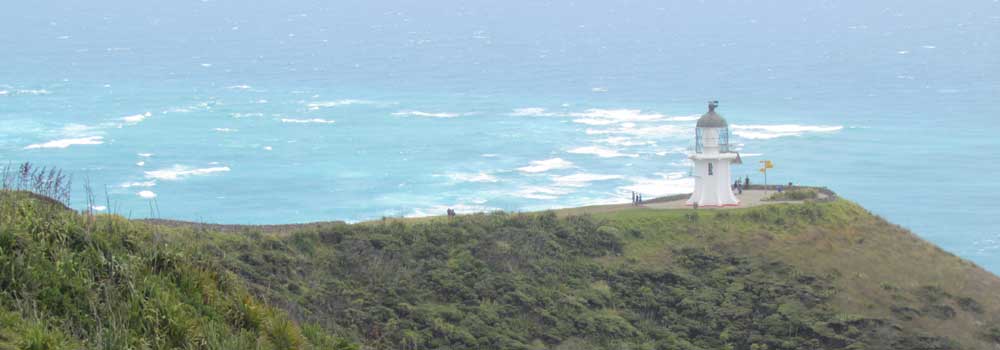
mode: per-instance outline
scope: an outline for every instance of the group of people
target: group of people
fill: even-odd
[[[634,206],[638,206],[642,204],[643,202],[642,194],[638,193],[637,193],[633,191],[632,194],[632,205]]]
[[[744,178],[739,178],[733,183],[732,188],[733,191],[737,191],[738,194],[742,194],[744,189],[748,189],[750,185],[750,182],[749,177],[742,177]]]
[[[447,215],[449,218],[453,218],[454,217],[458,214],[456,212],[454,209],[448,208],[447,211]]]
[[[733,191],[737,191],[738,194],[742,194],[745,188],[749,188],[750,184],[750,182],[749,177],[745,177],[741,179],[739,178],[735,181],[731,187]]]

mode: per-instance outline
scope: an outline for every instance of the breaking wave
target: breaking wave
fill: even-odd
[[[627,157],[638,157],[638,154],[631,154],[623,153],[617,150],[610,149],[597,146],[587,146],[585,147],[580,147],[572,149],[567,151],[568,153],[579,154],[584,154],[595,155],[602,158]]]
[[[452,118],[461,116],[461,114],[455,113],[440,112],[436,113],[419,111],[400,111],[391,114],[397,116],[411,116],[420,117],[443,118]]]
[[[60,139],[37,144],[32,144],[23,148],[26,149],[39,149],[56,148],[63,149],[75,145],[96,145],[103,144],[103,136],[89,136],[91,137],[74,138]]]
[[[176,165],[171,168],[149,171],[145,171],[145,176],[151,179],[172,181],[173,180],[178,180],[192,176],[206,175],[221,172],[227,172],[231,170],[228,166],[201,168],[192,168],[180,165]]]
[[[331,101],[311,102],[306,105],[309,110],[313,111],[325,108],[344,106],[352,105],[365,104],[373,104],[374,102],[365,100],[349,99],[343,99],[341,100]]]
[[[318,118],[305,119],[287,118],[283,118],[279,120],[284,123],[289,123],[306,124],[310,123],[325,124],[333,124],[336,122],[333,120]]]
[[[444,175],[453,181],[460,182],[492,183],[500,181],[496,176],[483,172],[478,173],[449,173]]]
[[[546,172],[551,170],[564,169],[573,167],[573,163],[559,158],[552,158],[550,159],[533,161],[527,166],[517,168],[518,171],[528,173],[537,173]]]
[[[771,139],[790,136],[800,136],[806,133],[825,133],[836,132],[842,130],[844,126],[813,126],[793,124],[781,124],[777,125],[731,125],[734,135],[748,139]]]

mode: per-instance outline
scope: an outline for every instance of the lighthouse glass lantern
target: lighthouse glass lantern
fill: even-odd
[[[731,150],[729,142],[729,131],[728,124],[724,118],[714,111],[718,106],[718,101],[711,101],[708,106],[709,111],[699,118],[696,125],[695,140],[695,153],[689,157],[694,165],[693,175],[695,179],[695,187],[692,195],[687,202],[688,205],[703,207],[737,206],[740,202],[732,190],[731,164],[740,162],[740,156]]]

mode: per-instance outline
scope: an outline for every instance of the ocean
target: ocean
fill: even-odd
[[[706,101],[717,100],[745,162],[733,172],[761,184],[757,161],[773,160],[767,181],[825,186],[953,253],[1000,273],[1000,156],[1000,4],[996,1],[804,1],[712,1],[690,2],[634,1],[292,1],[253,4],[232,0],[151,2],[99,1],[46,1],[5,4],[0,23],[0,161],[61,167],[75,176],[74,208],[86,208],[82,184],[87,179],[99,194],[97,209],[134,218],[156,217],[224,223],[257,224],[341,220],[356,222],[390,216],[418,216],[499,210],[526,211],[628,201],[633,190],[647,198],[689,191],[693,185],[687,155],[693,143],[695,118],[706,111]]]

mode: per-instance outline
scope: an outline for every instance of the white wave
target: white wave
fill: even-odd
[[[572,117],[583,118],[597,118],[609,120],[617,123],[620,122],[640,122],[657,121],[666,119],[666,116],[656,113],[649,114],[636,109],[588,109],[583,112],[569,113],[568,115]]]
[[[643,137],[656,138],[670,137],[674,138],[679,137],[693,137],[694,132],[692,127],[688,127],[676,125],[661,125],[638,127],[633,123],[622,123],[619,127],[606,129],[600,129],[588,128],[585,132],[589,135],[627,135]]]
[[[552,176],[551,178],[556,185],[567,187],[583,187],[592,182],[615,180],[621,179],[624,177],[620,175],[600,174],[578,173],[576,174],[561,176]]]
[[[551,200],[559,198],[561,196],[572,193],[574,191],[566,188],[554,187],[532,186],[527,186],[521,188],[512,194],[516,197],[528,199],[545,200]]]
[[[160,180],[178,180],[192,176],[205,175],[220,172],[227,172],[231,170],[228,166],[203,168],[195,168],[179,165],[175,165],[171,168],[169,168],[145,172],[145,176],[148,178]]]
[[[292,123],[305,124],[309,123],[326,124],[334,124],[335,122],[334,120],[330,120],[319,118],[304,119],[286,118],[282,118],[280,122],[287,123]]]
[[[693,164],[693,162],[689,159],[681,159],[681,160],[670,162],[669,165],[675,167],[690,168]]]
[[[665,150],[662,149],[655,152],[656,155],[660,156],[664,156],[670,154],[681,154],[686,155],[690,152],[689,151],[686,147],[673,147],[669,149]]]
[[[733,134],[748,139],[772,139],[780,137],[795,136],[800,136],[805,133],[823,133],[836,132],[842,130],[844,126],[814,126],[791,124],[767,125],[736,125],[732,125]]]
[[[151,199],[157,197],[157,194],[151,191],[147,190],[144,190],[136,193],[140,198]]]
[[[761,153],[740,153],[740,156],[743,157],[758,157],[764,155]]]
[[[140,157],[148,158],[153,156],[153,154],[151,153],[138,153],[137,155]]]
[[[145,113],[127,116],[121,118],[119,119],[125,122],[125,123],[134,124],[141,122],[152,115],[150,112],[145,112]]]
[[[76,138],[72,138],[49,141],[44,143],[27,145],[24,149],[34,149],[57,148],[63,149],[75,145],[96,145],[103,144],[103,136],[89,136],[91,137]]]
[[[202,63],[200,65],[203,67],[207,67],[205,68],[211,67],[214,65],[210,63]]]
[[[177,113],[188,113],[192,111],[192,109],[187,107],[174,107],[167,110],[163,111],[164,114]]]
[[[22,95],[47,95],[51,94],[51,92],[47,90],[43,89],[19,89],[15,91],[15,94]]]
[[[678,116],[666,118],[665,120],[672,121],[696,121],[701,118],[700,117],[699,115],[693,115],[689,116]]]
[[[694,178],[686,177],[684,173],[678,172],[672,173],[656,173],[657,177],[641,177],[631,178],[632,184],[620,187],[619,190],[625,193],[634,192],[642,194],[644,198],[652,198],[670,195],[692,192],[694,187]]]
[[[60,131],[64,136],[72,136],[76,137],[83,136],[93,136],[94,132],[99,132],[99,128],[94,126],[85,125],[81,124],[72,123],[64,126]]]
[[[573,166],[573,163],[559,158],[553,158],[549,159],[532,161],[528,166],[517,168],[518,171],[529,173],[539,173],[553,170],[569,168]]]
[[[156,180],[148,180],[150,181],[136,182],[128,182],[120,184],[119,187],[123,188],[142,187],[153,187],[157,184]]]
[[[575,123],[588,125],[597,126],[607,125],[616,123],[616,121],[607,119],[591,118],[579,118],[572,121]]]
[[[145,162],[143,161],[139,161],[141,162],[137,162],[136,165],[141,167],[145,165]]]
[[[370,104],[374,103],[371,101],[352,99],[341,99],[343,100],[330,101],[312,102],[307,104],[307,108],[314,111],[323,108],[328,108],[333,107],[353,105],[362,104]]]
[[[596,141],[604,143],[615,146],[636,146],[651,145],[656,143],[652,141],[637,141],[628,137],[619,136],[615,136],[602,139]]]
[[[500,180],[498,178],[490,174],[483,172],[477,173],[449,173],[444,175],[453,181],[460,182],[467,182],[490,183],[497,182]]]
[[[532,116],[543,117],[564,116],[564,114],[557,113],[545,111],[547,110],[543,108],[531,107],[528,108],[519,108],[515,110],[508,115],[513,116]]]
[[[588,146],[584,147],[580,147],[569,150],[566,152],[577,154],[586,154],[595,155],[602,158],[625,157],[638,157],[638,154],[630,154],[622,153],[617,150],[610,149],[597,146]]]
[[[227,89],[238,90],[248,90],[253,88],[249,85],[243,84],[239,85],[235,85],[227,87]]]
[[[272,151],[273,149],[273,147],[271,146],[266,146],[262,148],[267,151]]]
[[[495,158],[499,156],[498,154],[488,153],[486,154],[481,154],[481,157],[491,158]]]
[[[7,90],[0,90],[0,96],[10,95],[8,94],[11,93]]]
[[[391,114],[397,116],[412,116],[421,117],[444,118],[452,118],[461,116],[457,113],[440,112],[436,113],[419,111],[400,111]]]
[[[263,117],[264,115],[263,113],[255,112],[251,113],[231,113],[230,116],[237,119],[253,117]]]
[[[593,92],[608,92],[608,89],[604,87],[595,87],[590,90]]]
[[[238,131],[238,129],[226,128],[215,128],[212,130],[219,132],[227,133],[234,132]]]

